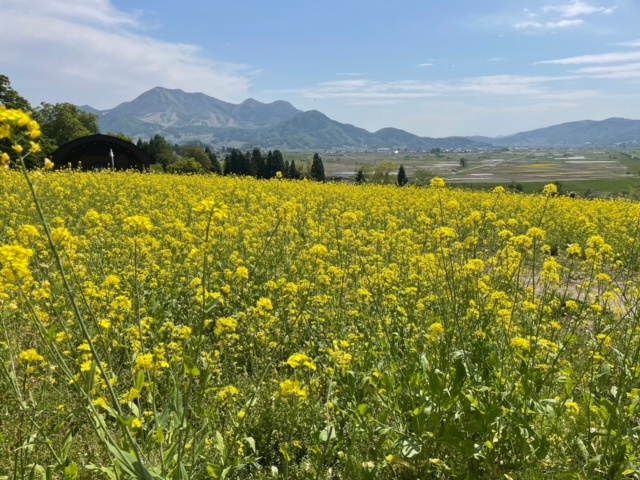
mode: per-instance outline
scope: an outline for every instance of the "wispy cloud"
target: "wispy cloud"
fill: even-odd
[[[575,71],[577,73],[588,76],[593,78],[626,80],[629,79],[640,79],[640,63],[629,63],[629,64],[609,66],[591,67],[582,68]]]
[[[569,3],[556,5],[546,5],[536,11],[527,8],[523,11],[525,18],[512,23],[512,27],[519,31],[530,32],[535,32],[556,31],[579,27],[586,23],[585,17],[597,14],[608,15],[615,12],[615,7],[610,7],[598,6],[579,0],[574,0]]]
[[[544,64],[567,65],[596,64],[618,63],[640,61],[640,51],[635,52],[617,52],[601,54],[596,54],[576,56],[558,59],[541,61],[537,63]]]
[[[418,67],[431,67],[435,65],[432,63],[422,63],[415,65]]]
[[[608,7],[598,7],[579,0],[574,0],[573,2],[564,5],[548,6],[543,7],[542,11],[545,13],[556,12],[563,17],[575,17],[596,14],[596,13],[609,14],[614,12],[616,8]]]
[[[287,91],[303,98],[324,99],[340,99],[356,104],[371,104],[371,102],[410,101],[435,97],[511,97],[520,97],[530,99],[576,99],[596,95],[593,91],[587,90],[565,89],[548,85],[571,81],[580,78],[578,75],[548,76],[495,75],[474,77],[448,82],[443,81],[431,82],[408,80],[385,82],[367,79],[359,79],[323,82],[314,87]]]
[[[631,51],[621,51],[598,54],[591,54],[568,57],[537,62],[539,64],[556,65],[574,67],[581,67],[570,71],[570,73],[583,77],[592,78],[618,80],[633,80],[640,79],[640,41],[631,41],[629,42],[619,42],[614,45],[632,47],[637,50]]]
[[[568,20],[564,20],[544,22],[530,21],[521,22],[514,24],[514,28],[521,30],[537,30],[541,31],[546,30],[556,30],[569,28],[578,26],[583,24],[585,20],[579,19]]]
[[[111,107],[157,85],[213,94],[226,100],[240,100],[247,97],[252,73],[246,66],[215,61],[207,57],[198,46],[158,40],[146,33],[138,13],[131,14],[118,9],[108,0],[39,0],[34,8],[26,9],[22,0],[1,0],[3,45],[0,51],[0,65],[20,91],[33,98],[81,103],[96,96],[96,89],[101,92],[102,105],[93,105],[99,108]]]
[[[634,40],[636,41],[621,42],[610,44],[614,46],[619,46],[630,47],[635,48],[640,47],[640,40]]]

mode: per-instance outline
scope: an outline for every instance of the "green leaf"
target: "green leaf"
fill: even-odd
[[[164,442],[165,439],[164,430],[162,427],[158,427],[158,428],[154,435],[156,442],[160,443],[160,444]]]
[[[335,429],[331,426],[329,426],[321,431],[319,435],[319,439],[321,443],[325,443],[329,440],[333,439],[336,437],[335,433]]]
[[[366,404],[362,404],[357,407],[357,411],[359,415],[364,416],[369,410],[369,406]]]
[[[78,478],[79,471],[78,466],[76,463],[72,463],[66,467],[64,472],[64,476],[65,480],[74,480]]]
[[[73,438],[71,431],[69,431],[66,436],[65,436],[61,454],[60,460],[63,464],[64,463],[68,457],[69,451],[71,447]]]
[[[113,468],[111,467],[97,466],[93,464],[89,464],[84,467],[88,470],[94,470],[99,471],[106,475],[109,480],[117,480],[117,476]]]
[[[597,387],[601,391],[605,389],[611,375],[611,369],[609,363],[605,361],[601,364],[600,374],[596,378]]]
[[[91,365],[91,369],[87,378],[86,385],[86,393],[91,396],[92,389],[93,391],[95,381],[96,363],[95,359],[94,358]]]
[[[42,479],[46,479],[46,471],[44,467],[40,465],[36,464],[30,464],[26,466],[28,467],[27,468],[40,474],[40,478]]]
[[[216,448],[219,452],[220,454],[224,459],[225,455],[225,448],[224,441],[223,437],[219,431],[216,431]]]
[[[256,452],[256,448],[255,441],[253,437],[247,437],[243,439],[245,440],[243,441],[247,442],[254,453]]]
[[[400,442],[402,455],[406,458],[411,458],[417,455],[419,455],[422,449],[422,445],[418,442],[416,440],[407,438],[408,439],[404,439]]]
[[[574,383],[571,377],[569,376],[567,376],[565,385],[567,396],[572,397],[573,395]]]
[[[140,370],[137,376],[136,384],[136,388],[138,391],[142,391],[145,381],[145,374],[143,370]]]
[[[467,376],[466,366],[465,365],[461,358],[457,358],[454,363],[455,375],[453,383],[452,394],[459,392],[462,387]]]
[[[220,467],[209,464],[207,467],[207,471],[210,476],[215,479],[221,478],[220,477],[221,471]]]
[[[193,359],[185,355],[184,360],[184,364],[185,374],[196,377],[200,375],[200,371]]]

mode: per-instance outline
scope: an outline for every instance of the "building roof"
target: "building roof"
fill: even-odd
[[[73,140],[61,146],[50,157],[56,168],[64,168],[70,164],[75,169],[80,167],[84,170],[116,168],[116,170],[137,169],[142,171],[148,169],[155,161],[152,156],[132,143],[117,137],[100,134],[95,134]],[[113,152],[113,162],[111,156]]]

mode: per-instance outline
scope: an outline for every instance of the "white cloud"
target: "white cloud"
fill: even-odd
[[[556,12],[563,17],[575,17],[594,14],[596,13],[609,14],[614,12],[616,8],[606,7],[597,7],[581,1],[579,0],[575,0],[568,4],[555,6],[546,6],[541,10],[546,13],[552,12]]]
[[[537,63],[544,64],[569,65],[592,64],[620,63],[627,62],[640,61],[640,51],[636,52],[617,52],[602,54],[583,55],[552,60],[542,61]]]
[[[156,86],[204,92],[225,100],[238,101],[248,97],[251,73],[246,66],[213,61],[205,56],[198,46],[161,41],[145,33],[138,15],[125,13],[114,7],[109,0],[33,0],[26,9],[23,0],[1,0],[3,45],[0,51],[0,63],[16,89],[33,101],[68,101],[80,104],[91,102],[96,108],[108,108]]]
[[[596,6],[579,0],[574,0],[567,4],[543,6],[537,13],[525,8],[524,12],[526,19],[512,23],[512,27],[518,30],[528,32],[550,32],[582,26],[586,23],[583,17],[596,14],[601,14],[606,15],[614,13],[615,8],[609,7]]]
[[[547,22],[527,21],[514,24],[514,28],[521,30],[555,30],[569,28],[579,26],[585,22],[581,19],[576,19],[568,20],[564,19],[566,20],[552,21]]]
[[[385,82],[367,79],[361,79],[321,82],[316,87],[286,91],[302,98],[323,99],[327,100],[340,99],[359,105],[396,101],[411,101],[436,97],[515,97],[547,99],[576,99],[591,96],[594,92],[583,90],[560,90],[549,88],[548,84],[575,80],[580,76],[570,75],[553,77],[537,76],[496,75],[490,76],[471,77],[457,81],[426,82],[411,80]]]
[[[415,65],[418,67],[430,67],[435,65],[432,63],[422,63]]]
[[[577,73],[594,78],[607,79],[617,79],[621,80],[634,79],[640,79],[640,63],[631,63],[627,64],[610,66],[590,67],[582,68],[575,71]]]
[[[640,47],[640,40],[636,40],[634,41],[624,42],[614,43],[610,45],[618,46],[631,47],[635,48]]]
[[[612,52],[601,54],[593,54],[576,56],[537,62],[543,64],[582,67],[571,71],[574,74],[587,78],[618,80],[631,80],[640,79],[640,50],[626,51]],[[622,42],[614,45],[634,47],[640,47],[640,41],[634,41],[630,42]]]

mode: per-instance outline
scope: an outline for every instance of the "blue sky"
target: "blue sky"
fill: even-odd
[[[390,125],[424,136],[471,135],[502,135],[568,121],[613,117],[640,118],[640,32],[640,3],[635,0],[448,0],[432,1],[326,0],[320,3],[301,0],[170,1],[159,0],[31,0],[0,0],[3,21],[3,46],[0,50],[0,72],[10,77],[14,87],[35,104],[42,101],[86,104],[108,109],[155,86],[202,92],[235,103],[250,97],[266,102],[282,99],[303,110],[316,109],[341,122],[350,123],[373,131]]]

